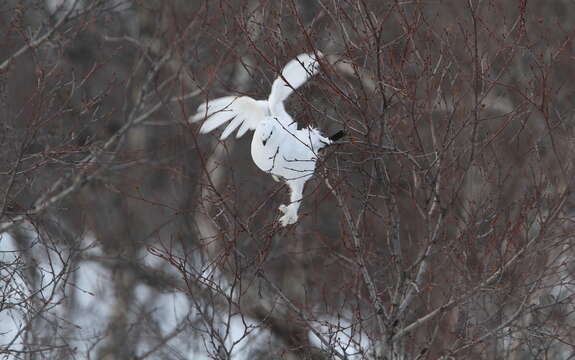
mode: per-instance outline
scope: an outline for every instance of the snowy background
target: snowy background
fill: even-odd
[[[97,0],[0,0],[0,359],[352,359],[570,359],[575,355],[575,268],[573,247],[575,111],[574,3],[570,1],[423,1]],[[220,132],[199,135],[199,124],[187,121],[202,102],[222,96],[243,95],[263,99],[282,67],[297,54],[322,51],[320,73],[291,95],[286,107],[301,126],[311,125],[330,135],[344,128],[346,137],[323,153],[315,176],[307,182],[297,225],[280,228],[278,206],[287,202],[287,187],[256,168],[250,157],[250,136],[219,141]]]

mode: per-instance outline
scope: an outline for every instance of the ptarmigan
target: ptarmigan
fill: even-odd
[[[278,78],[273,82],[271,92],[267,100],[256,100],[247,96],[230,96],[210,100],[199,106],[196,114],[191,119],[192,123],[206,118],[200,129],[200,133],[208,133],[222,125],[229,122],[220,137],[221,141],[225,139],[239,127],[236,137],[241,137],[249,130],[255,130],[251,144],[251,153],[253,161],[261,170],[272,175],[275,181],[284,180],[289,187],[291,192],[289,205],[280,205],[279,210],[284,214],[279,220],[282,226],[293,224],[298,220],[298,211],[302,198],[305,183],[313,176],[319,150],[343,136],[342,130],[331,137],[323,137],[317,129],[309,127],[298,130],[297,124],[285,110],[284,102],[294,90],[298,88],[319,71],[318,57],[323,55],[310,53],[300,55],[286,64]]]

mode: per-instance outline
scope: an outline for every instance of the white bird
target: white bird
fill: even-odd
[[[319,150],[343,136],[342,130],[331,137],[323,137],[317,129],[309,127],[298,130],[297,124],[285,110],[284,102],[294,90],[298,88],[319,71],[318,56],[311,54],[301,54],[286,64],[278,78],[273,82],[271,91],[267,100],[256,100],[247,96],[230,96],[210,100],[199,106],[196,114],[190,118],[192,122],[206,119],[200,129],[200,133],[208,133],[222,125],[229,122],[220,137],[221,141],[225,139],[239,127],[236,137],[241,137],[249,130],[255,130],[251,144],[251,153],[254,163],[263,171],[271,174],[276,181],[284,180],[291,190],[289,205],[280,205],[279,210],[284,214],[279,220],[282,226],[293,224],[297,221],[305,183],[313,176]]]

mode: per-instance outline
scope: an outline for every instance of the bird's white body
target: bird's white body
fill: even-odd
[[[310,127],[297,130],[297,124],[286,111],[283,103],[291,93],[319,71],[319,65],[315,54],[301,54],[285,66],[281,74],[274,82],[268,100],[255,100],[247,96],[218,98],[201,105],[191,121],[206,119],[200,130],[201,133],[207,133],[229,121],[220,138],[225,139],[238,128],[237,137],[241,137],[248,130],[255,130],[251,145],[251,153],[254,163],[263,171],[271,174],[277,181],[280,177],[291,189],[290,205],[281,205],[279,209],[284,215],[279,219],[282,226],[295,223],[298,217],[297,213],[302,199],[305,182],[313,176],[319,150],[332,142],[329,139],[321,135],[318,130]]]

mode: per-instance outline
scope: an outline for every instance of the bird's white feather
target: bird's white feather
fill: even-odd
[[[329,139],[322,136],[318,130],[311,127],[297,130],[297,125],[286,111],[283,103],[293,92],[319,71],[318,57],[322,54],[302,54],[287,64],[273,84],[268,100],[255,100],[247,96],[235,97],[231,96],[210,100],[199,107],[197,113],[189,119],[193,122],[205,119],[199,132],[208,133],[222,125],[228,123],[221,135],[221,139],[225,139],[236,130],[238,139],[249,130],[255,130],[251,145],[251,153],[254,163],[262,170],[277,178],[282,178],[290,188],[290,204],[279,206],[283,216],[279,219],[282,226],[295,223],[298,217],[297,213],[302,199],[305,182],[313,176],[319,149],[331,143]]]
[[[271,91],[268,100],[273,113],[275,109],[275,106],[285,101],[293,92],[293,91],[301,86],[319,71],[319,63],[315,54],[301,54],[286,64],[282,70],[281,75],[273,82]],[[319,52],[318,55],[322,56]]]
[[[245,114],[238,114],[226,127],[222,133],[220,139],[225,139],[239,127],[244,123],[248,123],[250,121],[243,115]]]
[[[234,101],[238,96],[228,96],[226,97],[218,98],[206,102],[200,105],[197,110],[195,115],[193,115],[190,119],[191,122],[196,122],[200,120],[204,119],[215,113],[215,112],[223,109]]]
[[[267,111],[267,101],[258,101],[246,96],[236,97],[230,96],[209,101],[199,106],[197,113],[190,119],[193,123],[202,119],[206,119],[200,129],[200,133],[208,133],[228,122],[229,123],[221,135],[221,139],[224,140],[239,127],[238,138],[248,130],[254,130],[258,123],[266,117]]]

